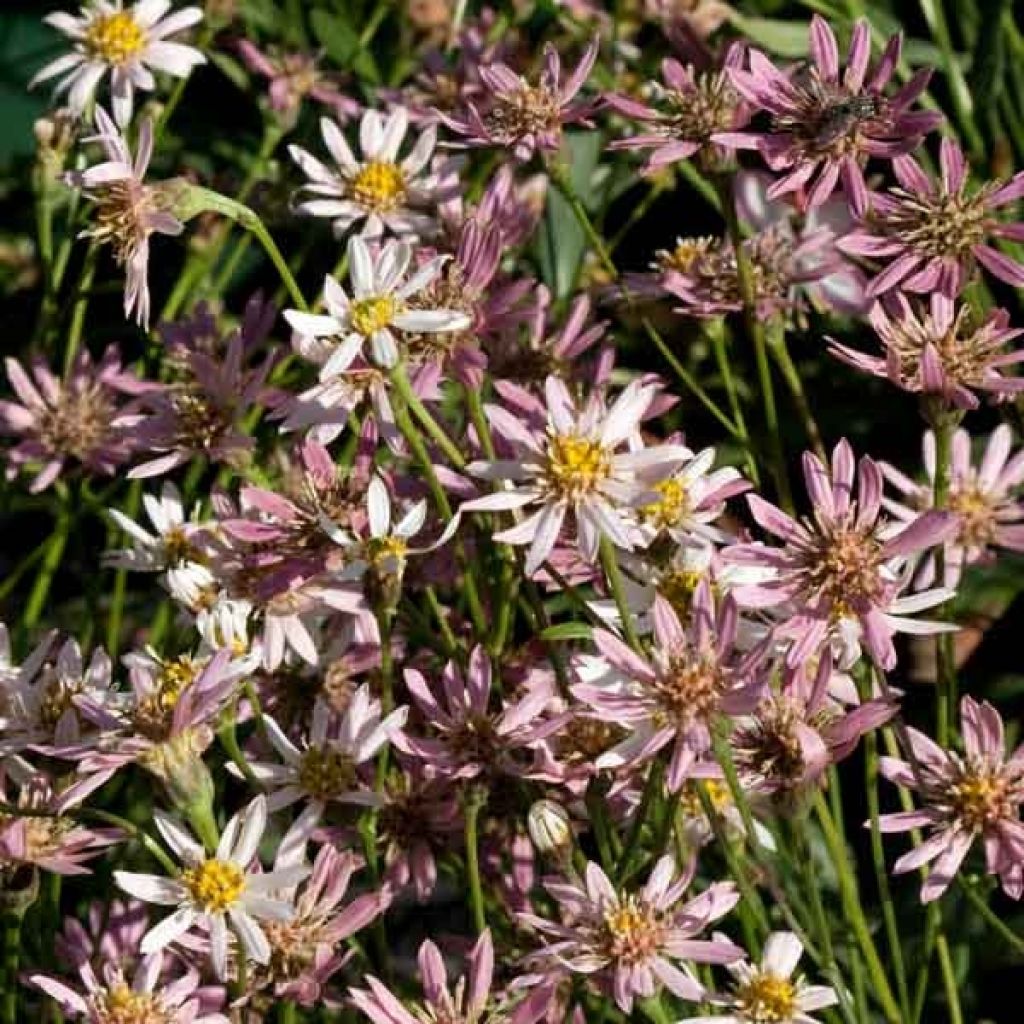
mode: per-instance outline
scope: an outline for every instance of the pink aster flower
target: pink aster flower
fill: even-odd
[[[507,1020],[512,1024],[533,1024],[541,1017],[546,1006],[537,1008],[529,997],[514,1007],[509,1000],[492,994],[493,974],[495,965],[493,943],[489,929],[485,929],[466,958],[468,971],[451,989],[441,951],[432,941],[425,941],[419,948],[418,961],[424,999],[422,1003],[408,1007],[372,974],[365,977],[366,989],[349,989],[350,1000],[357,1010],[375,1024],[420,1024],[424,1020],[457,1022],[461,1024],[483,1024],[487,1021]]]
[[[131,120],[135,90],[152,91],[156,85],[153,71],[186,78],[195,66],[205,63],[206,59],[199,49],[168,39],[201,22],[203,15],[201,7],[186,7],[167,15],[171,0],[141,0],[126,8],[123,0],[95,0],[82,6],[79,17],[63,12],[50,13],[43,20],[73,41],[73,51],[49,63],[36,74],[31,85],[63,75],[57,87],[58,95],[68,91],[70,107],[78,115],[86,110],[104,76],[110,74],[112,105],[118,124],[126,127]]]
[[[392,738],[395,745],[405,753],[423,761],[432,771],[453,779],[465,779],[492,773],[523,774],[525,753],[539,741],[559,728],[561,719],[542,716],[553,698],[554,686],[547,677],[541,677],[520,700],[491,707],[492,668],[490,659],[482,647],[477,646],[472,651],[465,676],[455,662],[449,662],[443,670],[439,686],[431,686],[419,669],[407,668],[403,675],[413,703],[422,715],[430,733],[426,736],[417,735],[410,730]]]
[[[728,596],[716,610],[709,583],[702,581],[693,598],[689,629],[685,631],[673,607],[661,596],[655,598],[652,611],[655,645],[648,658],[635,652],[609,631],[596,628],[593,639],[607,666],[606,673],[572,686],[573,695],[591,707],[600,718],[626,726],[631,733],[595,761],[599,770],[637,765],[671,743],[672,749],[666,780],[673,793],[679,789],[697,760],[712,748],[711,730],[719,716],[750,714],[756,707],[765,685],[756,668],[759,655],[743,656],[734,650],[738,617],[735,600]]]
[[[375,807],[383,804],[383,799],[360,775],[360,766],[370,762],[383,747],[394,740],[406,721],[409,708],[401,707],[384,716],[380,700],[371,697],[369,686],[365,683],[356,690],[343,714],[335,717],[326,703],[319,699],[314,706],[308,740],[299,746],[292,742],[273,718],[263,719],[267,737],[283,763],[251,761],[253,774],[269,789],[267,804],[271,813],[300,801],[306,802],[301,819],[311,828],[317,824],[330,802]]]
[[[1024,333],[1022,329],[1009,327],[1009,314],[1004,310],[994,310],[980,324],[970,305],[964,302],[958,309],[953,301],[940,293],[931,294],[928,313],[917,309],[901,292],[886,294],[870,311],[870,320],[883,349],[883,354],[873,356],[830,340],[829,351],[845,363],[875,376],[886,378],[907,392],[939,396],[946,402],[963,409],[973,409],[979,406],[979,392],[994,401],[1010,398],[1024,390],[1024,378],[1004,375],[1004,369],[1024,360],[1024,349],[1010,348],[1009,343]]]
[[[580,409],[573,401],[563,380],[550,375],[545,382],[548,422],[544,430],[526,424],[500,406],[488,405],[485,410],[491,425],[512,447],[514,458],[470,463],[468,472],[483,479],[513,483],[511,488],[463,503],[463,511],[506,511],[541,506],[515,526],[495,534],[496,541],[517,545],[530,544],[525,569],[528,576],[537,571],[554,548],[567,517],[574,519],[579,549],[588,562],[596,559],[601,538],[606,537],[617,547],[630,551],[634,545],[633,509],[648,500],[653,484],[675,470],[690,452],[682,446],[665,444],[643,448],[638,437],[638,426],[659,391],[656,386],[634,381],[621,393],[609,409],[596,391]],[[629,441],[630,449],[623,453],[621,449]]]
[[[127,140],[102,108],[97,107],[95,113],[97,135],[93,137],[105,151],[106,161],[82,171],[68,173],[69,183],[82,189],[86,197],[95,204],[95,223],[84,233],[101,244],[111,246],[115,260],[126,272],[124,308],[126,318],[134,315],[139,325],[148,329],[151,302],[147,276],[151,235],[155,233],[176,236],[184,230],[182,222],[171,212],[173,201],[172,191],[143,183],[153,150],[153,123],[148,117],[142,121],[139,130],[137,151],[134,158]]]
[[[56,953],[61,962],[78,968],[87,963],[97,970],[108,964],[126,972],[138,963],[138,945],[147,928],[147,908],[139,900],[93,900],[83,915],[65,917],[61,934],[55,936]]]
[[[951,628],[946,624],[913,619],[910,614],[946,601],[952,594],[942,588],[901,598],[900,594],[910,581],[906,569],[908,558],[944,541],[957,528],[954,514],[933,509],[906,523],[882,517],[882,474],[875,460],[864,456],[857,462],[848,441],[842,440],[834,449],[830,468],[809,452],[803,455],[804,477],[814,512],[798,520],[753,494],[746,496],[752,516],[764,530],[783,541],[780,549],[758,543],[734,545],[722,552],[726,560],[774,568],[774,579],[733,590],[742,607],[777,608],[783,619],[776,628],[777,637],[790,643],[785,662],[793,668],[830,641],[841,643],[850,659],[858,657],[861,636],[874,662],[887,671],[897,663],[893,639],[895,632],[934,633]]]
[[[835,1005],[840,1000],[831,987],[808,984],[802,976],[792,977],[803,952],[803,945],[794,933],[788,932],[772,932],[764,942],[760,963],[755,965],[747,961],[726,966],[733,978],[731,990],[727,995],[712,997],[712,1003],[728,1012],[711,1016],[685,1017],[679,1024],[792,1024],[817,1024],[809,1013]]]
[[[952,300],[962,291],[979,264],[997,278],[1015,287],[1024,286],[1024,266],[992,245],[996,239],[1024,240],[1024,222],[1005,223],[998,220],[995,211],[1024,197],[1024,172],[1019,172],[1008,182],[991,181],[970,192],[967,188],[968,165],[957,142],[944,137],[940,150],[940,179],[936,182],[929,178],[918,162],[908,155],[898,157],[892,164],[899,185],[882,194],[872,193],[862,227],[841,238],[838,246],[848,254],[882,261],[883,269],[868,283],[868,297],[879,296],[897,288],[906,291],[928,293],[936,290]]]
[[[631,1014],[635,998],[652,998],[663,986],[677,997],[699,1002],[706,994],[688,963],[731,963],[742,958],[742,950],[723,937],[711,941],[694,938],[711,923],[728,913],[740,899],[733,882],[715,883],[695,898],[681,904],[681,899],[692,878],[692,869],[678,876],[675,861],[667,855],[658,861],[644,887],[637,892],[618,891],[598,864],[587,863],[583,881],[545,880],[545,888],[557,900],[565,923],[561,924],[527,913],[519,917],[552,941],[537,952],[538,959],[551,961],[587,976],[612,995],[617,1006],[626,1014]]]
[[[12,478],[23,468],[37,472],[29,488],[33,494],[46,489],[60,476],[68,460],[74,460],[91,473],[112,475],[134,450],[134,438],[131,429],[138,420],[133,404],[122,405],[123,396],[137,394],[143,386],[133,374],[122,369],[120,355],[115,345],[108,347],[97,364],[83,347],[63,380],[55,376],[40,359],[30,364],[31,377],[13,357],[5,361],[7,377],[19,401],[0,401],[0,431],[20,439],[7,453],[7,478]]]
[[[543,55],[543,69],[535,85],[500,61],[479,67],[479,76],[486,91],[482,97],[467,102],[465,109],[457,113],[437,112],[442,122],[458,135],[462,144],[471,147],[499,147],[510,149],[517,160],[527,162],[536,152],[553,153],[561,149],[563,126],[585,121],[594,108],[592,102],[575,100],[589,75],[599,51],[599,39],[594,37],[572,72],[563,82],[561,60],[555,46],[546,44]]]
[[[819,206],[830,197],[841,179],[853,207],[860,214],[867,208],[867,192],[862,166],[869,157],[891,158],[910,152],[942,121],[941,114],[910,109],[929,83],[930,71],[921,71],[890,97],[885,92],[900,59],[902,36],[892,36],[877,66],[870,73],[871,28],[865,19],[855,24],[845,68],[841,67],[836,39],[826,20],[815,14],[810,25],[811,63],[787,74],[779,70],[760,51],[750,50],[750,70],[730,69],[732,84],[755,108],[767,111],[773,120],[769,132],[723,132],[714,137],[720,144],[758,150],[772,170],[782,175],[769,190],[770,199],[800,190],[807,207]]]
[[[661,66],[662,82],[648,82],[644,88],[644,102],[622,95],[613,94],[605,97],[605,104],[618,113],[639,120],[643,126],[639,134],[613,141],[610,150],[653,149],[644,169],[649,174],[679,161],[696,157],[703,167],[714,169],[721,163],[723,149],[713,142],[715,134],[742,130],[750,119],[750,108],[730,81],[730,69],[742,67],[744,50],[741,44],[732,44],[727,51],[721,68],[697,69],[671,58],[663,59]]]
[[[979,466],[972,465],[970,435],[962,428],[955,432],[950,454],[948,507],[958,518],[956,530],[944,545],[946,574],[943,583],[951,588],[957,584],[965,566],[993,562],[999,550],[1024,551],[1024,504],[1017,495],[1024,482],[1024,451],[1013,452],[1013,432],[1007,424],[1001,424],[990,436]],[[923,510],[933,506],[936,451],[934,434],[929,430],[923,439],[923,463],[926,475],[925,482],[917,483],[888,463],[880,466],[887,482],[901,494],[901,500],[888,500],[885,507],[902,521],[911,521]],[[934,577],[934,558],[929,558],[917,582],[927,586]]]
[[[906,873],[927,864],[932,865],[921,891],[922,903],[936,899],[947,889],[975,841],[982,840],[987,873],[998,876],[1004,891],[1015,900],[1024,895],[1024,825],[1019,818],[1024,796],[1024,747],[1019,747],[1007,758],[1002,718],[992,705],[965,696],[960,703],[964,754],[944,749],[916,729],[907,729],[911,749],[907,761],[883,757],[880,770],[890,781],[919,793],[921,809],[881,816],[880,825],[883,832],[901,832],[923,827],[930,830],[929,838],[895,862],[894,873]]]
[[[199,974],[191,967],[183,973],[174,970],[169,978],[166,969],[170,961],[159,951],[142,959],[133,977],[129,980],[118,965],[106,964],[99,977],[88,963],[81,965],[79,972],[84,991],[72,987],[56,978],[39,974],[30,977],[29,982],[57,1002],[65,1013],[91,1024],[229,1024],[229,1018],[220,1012],[204,1012],[199,997]],[[208,998],[208,988],[203,994]]]

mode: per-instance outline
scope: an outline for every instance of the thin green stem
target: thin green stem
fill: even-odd
[[[5,1024],[18,1024],[19,984],[18,978],[21,947],[21,930],[23,911],[18,908],[8,908],[3,915],[3,946],[4,992],[0,1020]]]
[[[469,795],[465,809],[465,829],[464,833],[465,853],[469,886],[469,901],[475,929],[478,935],[486,929],[486,920],[479,864],[478,835],[478,820],[485,798],[481,792],[474,790]]]
[[[71,521],[67,502],[62,502],[54,529],[46,545],[43,563],[33,585],[22,620],[23,628],[27,630],[32,629],[38,621],[47,600],[53,580],[60,565],[69,538]]]
[[[664,787],[664,764],[659,760],[655,760],[650,765],[640,803],[633,815],[633,820],[619,859],[615,873],[615,881],[620,884],[628,875],[632,859],[638,847],[643,830],[654,802]]]
[[[744,446],[744,458],[748,476],[755,485],[759,485],[759,475],[757,463],[752,451],[738,390],[727,351],[725,325],[722,319],[706,321],[703,328],[705,334],[710,340],[722,381],[726,391],[732,417],[738,434]]]
[[[944,934],[939,934],[937,941],[936,949],[947,1007],[950,1024],[963,1024],[963,1015],[959,999],[959,989],[948,943]]]
[[[390,379],[396,391],[431,438],[435,442],[455,468],[461,470],[465,465],[465,459],[462,453],[426,408],[413,390],[403,367],[399,364],[391,372]]]
[[[63,366],[65,375],[69,373],[81,342],[89,300],[98,260],[98,244],[93,240],[87,249],[78,288],[78,297],[73,308],[71,321],[66,341]]]
[[[600,544],[601,561],[619,616],[626,641],[636,652],[641,650],[639,638],[636,632],[633,613],[630,608],[626,597],[621,570],[619,566],[617,552],[611,541],[606,537],[602,537]]]
[[[783,326],[779,324],[769,332],[769,349],[780,370],[812,448],[822,463],[827,463],[827,456],[819,427],[813,413],[799,373],[788,350]]]
[[[1019,954],[1024,955],[1024,938],[1012,930],[992,909],[985,900],[977,891],[976,887],[961,876],[957,876],[957,882],[960,888],[974,908],[984,920],[987,926],[997,933],[1004,942]]]

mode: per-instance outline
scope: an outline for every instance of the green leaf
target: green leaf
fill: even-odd
[[[211,49],[208,53],[208,58],[239,90],[246,91],[250,85],[250,77],[239,62],[227,54]]]
[[[583,623],[569,622],[548,627],[541,632],[542,639],[549,642],[576,640],[584,640],[589,641],[592,637],[592,627]]]
[[[45,113],[52,83],[44,84],[32,92],[27,91],[28,79],[44,64],[62,53],[56,33],[34,16],[13,13],[0,16],[0,122],[4,126],[0,136],[0,161],[15,156],[31,155],[35,150],[35,140],[32,132],[34,121]]]
[[[380,74],[372,54],[361,46],[359,36],[354,27],[340,15],[323,9],[317,9],[312,12],[310,19],[314,34],[329,56],[344,70],[351,69],[361,78],[375,84],[380,82]]]
[[[740,33],[769,52],[783,57],[796,58],[806,57],[809,52],[809,33],[806,21],[789,21],[765,18],[746,17],[734,12],[730,20]]]

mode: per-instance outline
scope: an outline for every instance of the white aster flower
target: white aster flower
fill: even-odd
[[[398,236],[419,237],[435,232],[434,217],[412,209],[416,207],[434,209],[442,196],[440,175],[427,169],[436,145],[436,128],[432,125],[424,131],[406,157],[399,161],[398,155],[408,127],[408,113],[399,106],[385,118],[379,111],[368,110],[361,119],[359,137],[362,160],[357,160],[337,124],[329,118],[321,118],[321,130],[324,141],[336,165],[332,170],[299,146],[289,146],[290,155],[311,181],[302,189],[316,197],[300,203],[298,209],[313,216],[331,218],[335,234],[340,237],[361,220],[365,221],[360,233],[366,238],[378,238],[386,231]]]
[[[729,1009],[728,1014],[685,1018],[680,1024],[727,1024],[816,1024],[816,1020],[808,1013],[837,1004],[838,999],[833,989],[826,986],[808,985],[802,977],[791,978],[804,949],[797,936],[789,932],[774,932],[765,941],[760,965],[756,966],[747,961],[726,966],[734,978],[733,992],[728,996],[714,1002]]]
[[[209,933],[211,959],[217,978],[224,979],[227,973],[228,929],[233,930],[248,959],[267,965],[272,950],[258,920],[287,921],[295,914],[292,905],[267,895],[298,883],[311,873],[306,865],[295,865],[269,872],[248,871],[267,826],[267,800],[260,795],[229,821],[211,858],[177,821],[157,810],[154,815],[160,833],[185,867],[177,878],[121,871],[113,873],[119,888],[142,901],[177,908],[144,935],[139,949],[144,956],[162,949],[198,925]]]
[[[436,256],[405,279],[414,252],[408,243],[390,240],[373,259],[365,240],[355,235],[348,244],[352,300],[335,278],[325,277],[324,297],[328,315],[311,314],[293,310],[284,311],[285,319],[297,334],[296,348],[303,357],[321,365],[320,380],[325,381],[345,372],[362,349],[364,342],[369,339],[373,361],[386,369],[398,364],[399,353],[392,329],[421,333],[464,331],[470,324],[470,318],[461,312],[444,309],[410,309],[407,300],[425,288],[438,276],[447,256]]]
[[[85,110],[104,76],[110,74],[113,113],[118,124],[125,127],[131,120],[135,90],[151,91],[156,87],[152,71],[163,72],[179,78],[187,77],[195,66],[205,63],[206,58],[198,49],[167,39],[203,20],[201,7],[188,7],[164,17],[171,6],[170,0],[142,0],[125,10],[122,0],[94,0],[82,7],[78,18],[65,12],[54,12],[42,19],[73,41],[73,50],[43,67],[32,80],[31,85],[60,76],[56,91],[58,95],[68,91],[68,104],[77,115]]]
[[[550,375],[545,382],[548,417],[546,430],[532,429],[519,418],[501,407],[487,406],[485,411],[493,428],[514,446],[516,459],[472,462],[466,470],[483,479],[513,484],[510,488],[464,503],[461,510],[494,511],[517,510],[539,505],[539,509],[510,529],[495,534],[495,540],[510,544],[530,544],[525,569],[532,575],[547,559],[570,512],[574,516],[579,550],[588,561],[596,560],[601,538],[606,537],[618,548],[631,551],[638,537],[634,509],[653,498],[652,485],[672,473],[691,453],[685,446],[665,444],[644,449],[637,428],[659,388],[637,382],[630,384],[609,409],[597,393],[577,410],[563,381]],[[628,441],[629,451],[619,451]]]
[[[138,571],[158,572],[192,560],[196,552],[189,539],[201,526],[196,520],[199,510],[198,502],[189,521],[186,516],[181,495],[174,482],[165,482],[162,487],[159,497],[147,494],[142,497],[143,506],[155,532],[149,532],[115,508],[108,509],[108,514],[115,523],[133,542],[129,548],[106,552],[103,557],[104,565]]]

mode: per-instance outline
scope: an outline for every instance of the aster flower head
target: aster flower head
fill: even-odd
[[[909,618],[910,614],[940,603],[952,595],[942,588],[906,597],[899,596],[911,580],[906,570],[908,559],[945,540],[957,527],[953,514],[932,509],[906,524],[882,516],[882,474],[876,462],[868,456],[857,460],[845,439],[835,447],[829,467],[809,452],[803,455],[804,478],[812,504],[812,514],[797,520],[753,493],[746,497],[752,516],[763,529],[781,540],[782,548],[771,548],[759,543],[734,545],[723,552],[725,560],[774,568],[774,579],[733,590],[742,606],[779,609],[782,621],[775,627],[779,638],[789,644],[786,662],[792,668],[831,641],[844,648],[844,665],[859,657],[861,639],[875,663],[887,671],[897,663],[893,637],[896,632],[931,633],[949,630],[948,625]]]
[[[545,887],[560,905],[565,923],[560,924],[531,914],[520,914],[521,921],[536,928],[550,942],[537,952],[537,957],[586,975],[611,994],[617,1006],[626,1014],[632,1013],[634,1000],[653,997],[663,986],[679,998],[699,1002],[706,993],[687,962],[728,964],[743,957],[741,949],[722,937],[712,941],[696,938],[709,924],[727,914],[740,899],[733,883],[715,883],[694,899],[681,902],[692,876],[692,871],[679,874],[674,860],[667,856],[659,859],[643,889],[632,893],[617,889],[598,865],[589,861],[581,881],[545,880]]]
[[[42,19],[72,41],[73,51],[47,64],[34,77],[31,85],[63,75],[56,88],[58,94],[68,93],[70,108],[80,115],[93,99],[100,81],[109,74],[112,107],[118,124],[125,127],[131,120],[135,90],[151,91],[155,88],[154,71],[186,78],[195,66],[205,63],[206,59],[199,50],[169,38],[199,23],[204,15],[200,7],[186,7],[169,14],[171,0],[140,0],[127,8],[121,0],[93,0],[82,6],[79,16],[57,11]]]
[[[1019,815],[1024,798],[1024,747],[1019,747],[1007,756],[1002,718],[991,704],[964,697],[960,706],[963,753],[945,749],[917,730],[907,728],[910,750],[904,751],[907,759],[883,758],[880,767],[883,775],[895,784],[918,792],[920,809],[881,816],[880,826],[883,832],[902,832],[917,828],[928,829],[927,839],[897,861],[893,869],[898,875],[927,865],[931,866],[921,890],[921,902],[929,902],[941,896],[958,872],[971,847],[980,839],[984,848],[986,872],[998,877],[1004,891],[1015,900],[1024,895],[1024,826]]]
[[[738,617],[736,602],[729,596],[716,608],[709,583],[702,581],[694,595],[688,630],[684,628],[674,609],[663,597],[655,597],[652,611],[655,645],[649,657],[640,656],[608,630],[594,630],[594,641],[607,667],[602,676],[588,673],[589,679],[574,686],[571,692],[602,718],[628,727],[630,735],[596,759],[598,769],[616,769],[640,763],[671,743],[672,751],[666,778],[671,791],[677,791],[696,763],[712,746],[712,731],[719,717],[752,713],[765,684],[757,670],[757,656],[744,657],[734,650]]]
[[[1000,424],[988,439],[979,466],[972,462],[970,434],[962,428],[955,431],[950,451],[948,508],[957,515],[957,529],[944,544],[945,586],[956,586],[966,566],[993,561],[1000,550],[1024,551],[1024,505],[1018,495],[1024,481],[1024,451],[1013,452],[1013,431],[1007,424]],[[922,483],[915,482],[893,466],[882,462],[881,469],[887,481],[900,495],[899,499],[888,499],[885,506],[900,519],[908,522],[933,505],[937,457],[934,433],[928,431],[923,438],[923,461],[926,477]],[[928,558],[916,582],[925,587],[934,579],[935,569],[934,559]]]
[[[145,183],[144,179],[153,151],[153,123],[148,117],[141,122],[136,152],[133,156],[127,139],[101,107],[97,106],[95,116],[97,135],[91,138],[100,143],[105,152],[106,160],[83,171],[68,173],[69,184],[82,189],[85,195],[95,206],[95,222],[83,233],[101,244],[110,246],[117,264],[126,270],[124,309],[126,317],[134,316],[140,326],[148,329],[151,301],[148,282],[150,237],[154,234],[177,236],[184,230],[183,223],[173,214],[174,189]]]
[[[287,921],[294,915],[292,905],[267,895],[295,884],[310,875],[309,867],[294,865],[268,872],[255,873],[250,868],[267,824],[266,799],[260,795],[228,822],[211,857],[176,820],[159,811],[153,812],[158,830],[184,866],[180,876],[174,878],[116,870],[114,880],[123,891],[143,901],[177,909],[146,933],[139,948],[145,956],[162,949],[198,926],[208,932],[212,964],[217,977],[223,980],[227,973],[229,927],[235,932],[246,958],[265,965],[270,959],[270,946],[258,920]]]
[[[362,160],[357,160],[337,123],[329,118],[322,118],[320,124],[323,140],[336,166],[331,168],[297,145],[289,146],[289,153],[310,180],[301,190],[314,196],[299,203],[298,210],[312,216],[330,218],[337,237],[341,237],[362,220],[361,236],[376,239],[385,234],[414,238],[430,235],[436,230],[434,217],[429,213],[450,189],[449,169],[430,170],[430,165],[436,142],[436,127],[425,127],[408,155],[399,160],[399,152],[408,130],[408,114],[404,108],[398,106],[385,116],[377,110],[367,110],[360,121],[359,140]]]
[[[836,1004],[839,998],[831,987],[808,984],[801,976],[793,976],[804,948],[797,936],[789,932],[774,932],[765,939],[760,963],[755,965],[747,961],[726,966],[733,977],[731,990],[726,996],[713,997],[712,1001],[727,1012],[710,1017],[686,1017],[679,1024],[709,1024],[713,1021],[731,1024],[817,1024],[809,1014]]]
[[[425,333],[459,331],[468,327],[471,319],[463,313],[447,309],[413,309],[408,301],[436,278],[448,256],[434,257],[407,277],[413,256],[412,246],[396,240],[386,242],[375,257],[361,236],[353,236],[348,243],[352,297],[330,275],[325,278],[324,295],[327,314],[310,314],[295,310],[285,311],[285,318],[297,335],[296,348],[307,359],[321,365],[320,378],[325,381],[343,374],[361,352],[365,342],[369,341],[374,363],[386,369],[396,365],[401,357],[393,329]]]
[[[206,1012],[201,1008],[199,973],[190,968],[183,973],[175,969],[168,978],[166,969],[174,962],[158,951],[143,958],[131,979],[114,963],[105,964],[99,976],[87,962],[78,969],[83,989],[74,988],[55,977],[37,974],[29,979],[30,983],[57,1002],[65,1014],[89,1024],[228,1024],[228,1017],[218,1012]],[[209,1001],[210,989],[204,988],[201,994]]]
[[[862,167],[869,157],[892,158],[917,148],[925,134],[942,122],[940,114],[910,109],[926,87],[931,73],[922,70],[891,96],[885,92],[900,59],[902,36],[891,37],[876,67],[870,71],[871,29],[866,19],[855,23],[845,67],[841,67],[836,39],[826,20],[814,14],[810,28],[810,61],[787,74],[779,70],[758,50],[750,50],[750,69],[732,68],[729,73],[734,86],[756,109],[767,111],[773,119],[769,132],[722,132],[715,138],[720,144],[758,150],[772,170],[782,175],[769,190],[770,199],[799,190],[809,209],[826,202],[841,180],[854,209],[861,214],[867,207],[867,191]]]
[[[886,378],[905,391],[940,397],[946,402],[960,409],[977,409],[981,394],[994,401],[1007,399],[1024,390],[1024,378],[1004,375],[1005,369],[1024,360],[1024,350],[1009,347],[1024,331],[1009,326],[1009,314],[1003,310],[992,311],[980,324],[969,304],[964,303],[957,307],[953,300],[937,292],[930,296],[928,311],[920,310],[900,292],[887,294],[871,308],[870,319],[884,351],[882,355],[871,355],[831,341],[829,351],[845,363],[874,376]]]
[[[33,494],[48,488],[62,473],[67,462],[73,460],[91,473],[111,476],[131,455],[135,447],[131,429],[138,420],[133,401],[123,405],[125,396],[135,396],[144,386],[131,372],[122,369],[119,351],[110,345],[96,364],[85,348],[80,350],[64,379],[59,378],[40,360],[31,363],[28,373],[13,357],[5,361],[7,377],[18,401],[0,400],[0,431],[20,439],[7,452],[7,475],[12,479],[23,468],[37,472],[29,488]]]
[[[880,260],[886,265],[868,284],[867,295],[875,298],[895,289],[924,293],[937,291],[952,300],[961,292],[979,265],[997,278],[1015,287],[1024,286],[1024,266],[994,246],[999,238],[1024,239],[1024,223],[999,221],[996,211],[1024,197],[1024,172],[1020,172],[1007,182],[990,181],[971,191],[967,185],[969,167],[960,146],[950,138],[943,138],[940,149],[940,178],[934,182],[915,159],[905,154],[892,162],[898,185],[883,194],[875,193],[870,196],[870,209],[863,214],[863,226],[840,239],[839,246],[846,254]]]
[[[463,503],[463,511],[506,511],[541,506],[515,526],[494,535],[497,541],[516,545],[529,544],[525,572],[534,574],[551,552],[569,515],[575,520],[579,550],[588,561],[596,560],[601,538],[606,537],[617,547],[631,551],[635,544],[634,508],[650,500],[652,485],[676,469],[691,454],[684,446],[664,444],[645,448],[638,442],[638,425],[657,395],[658,387],[635,380],[608,407],[596,391],[580,408],[574,403],[563,380],[550,375],[545,382],[547,421],[545,429],[529,426],[502,407],[489,405],[484,409],[493,429],[510,443],[515,457],[491,462],[475,461],[466,468],[470,474],[485,479],[512,483],[512,488]],[[628,440],[631,450],[621,451]]]
[[[110,566],[144,572],[160,572],[183,563],[202,560],[202,524],[196,520],[199,510],[198,503],[191,516],[187,517],[179,489],[172,481],[166,481],[158,495],[146,494],[142,497],[143,506],[154,532],[150,532],[116,508],[109,508],[107,512],[114,524],[130,538],[131,547],[104,552],[104,563]]]
[[[727,52],[721,68],[697,69],[669,57],[661,61],[661,82],[648,82],[643,89],[643,101],[614,93],[605,98],[606,105],[620,114],[639,120],[643,126],[638,134],[614,141],[608,147],[612,150],[653,149],[644,169],[649,174],[682,160],[696,158],[703,166],[713,169],[721,165],[726,152],[712,141],[716,134],[741,130],[749,120],[750,108],[733,85],[728,71],[743,64],[743,47],[734,43]]]
[[[594,65],[599,49],[599,38],[595,37],[590,43],[571,74],[563,82],[561,60],[555,46],[546,44],[543,54],[543,69],[534,83],[499,61],[481,66],[478,73],[486,93],[480,99],[467,102],[465,110],[454,114],[437,112],[442,121],[460,137],[461,144],[472,147],[499,147],[511,150],[516,160],[527,163],[535,153],[556,153],[561,147],[563,129],[566,125],[585,121],[594,108],[592,102],[576,100]]]

